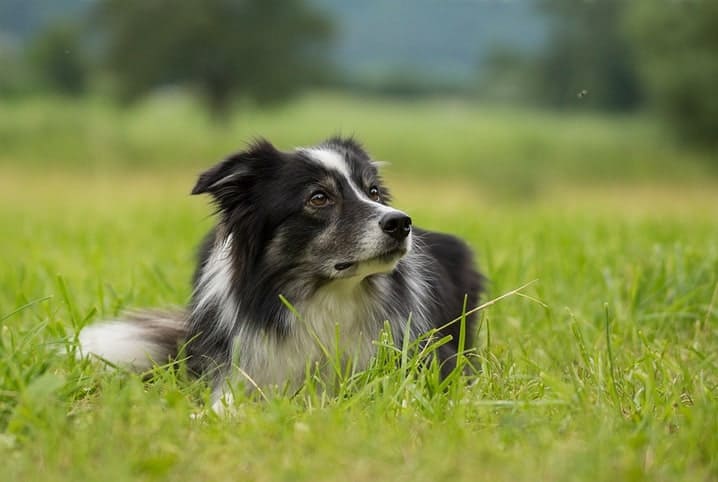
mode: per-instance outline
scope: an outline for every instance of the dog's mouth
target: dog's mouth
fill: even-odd
[[[376,263],[381,264],[393,262],[407,253],[407,248],[402,247],[390,250],[373,257],[361,260],[351,261],[338,263],[334,265],[334,269],[340,272],[345,271],[361,263]]]

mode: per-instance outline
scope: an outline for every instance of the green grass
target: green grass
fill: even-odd
[[[122,112],[100,98],[76,102],[42,98],[3,103],[0,119],[0,165],[17,163],[42,169],[54,166],[96,171],[129,166],[134,168],[199,168],[222,158],[256,136],[265,136],[283,148],[317,143],[332,134],[356,135],[368,145],[375,158],[389,160],[395,173],[469,177],[483,182],[483,186],[507,195],[530,195],[557,181],[608,182],[674,178],[694,181],[708,174],[716,175],[715,159],[709,155],[681,151],[660,128],[644,117],[604,117],[582,114],[565,115],[523,110],[519,111],[456,100],[403,102],[320,93],[309,95],[285,107],[268,110],[248,106],[239,108],[226,126],[216,126],[192,100],[176,93],[158,96]]]
[[[399,207],[407,210],[418,225],[461,235],[476,249],[481,266],[491,280],[490,298],[538,278],[524,293],[544,304],[515,294],[482,311],[478,350],[484,370],[470,383],[456,377],[447,390],[439,390],[431,371],[418,374],[392,362],[379,362],[370,372],[340,385],[338,394],[311,388],[294,397],[273,394],[267,401],[240,397],[235,416],[223,419],[203,412],[209,388],[177,371],[159,368],[148,378],[59,355],[64,339],[88,322],[117,314],[124,308],[181,305],[188,299],[194,247],[212,222],[205,200],[187,196],[198,168],[208,162],[192,158],[196,152],[224,151],[231,137],[204,125],[193,138],[191,121],[168,117],[154,135],[148,119],[162,117],[169,107],[141,106],[136,127],[132,116],[88,104],[49,111],[48,118],[79,118],[77,112],[88,108],[122,130],[131,128],[141,156],[151,157],[150,168],[134,170],[127,150],[83,175],[76,168],[95,160],[68,138],[48,134],[47,146],[67,144],[54,167],[51,157],[40,157],[42,140],[33,121],[16,132],[27,137],[3,153],[7,164],[0,168],[0,458],[0,480],[427,480],[597,480],[715,480],[718,476],[718,197],[716,180],[696,181],[664,156],[639,183],[629,175],[616,185],[605,178],[589,187],[590,174],[571,174],[536,191],[530,199],[504,196],[471,170],[465,179],[437,179],[442,167],[428,166],[409,178],[414,147],[390,141],[391,135],[369,121],[372,108],[388,129],[411,129],[402,105],[370,105],[335,98],[319,114],[308,113],[306,103],[286,109],[304,120],[310,142],[322,136],[309,131],[335,115],[338,104],[356,108],[357,134],[379,141],[372,150],[395,162],[387,171]],[[562,132],[552,144],[538,119],[513,118],[517,134],[543,136],[549,151],[573,156],[581,143]],[[627,135],[608,120],[586,118],[605,138],[601,153],[622,152]],[[281,145],[305,144],[300,127],[268,115],[255,126],[286,129]],[[405,107],[417,117],[416,133],[428,131],[433,121],[429,104]],[[498,140],[491,148],[532,176],[539,171],[517,159]],[[481,119],[483,114],[462,107],[453,127]],[[97,141],[98,154],[112,153],[115,141]],[[173,169],[160,153],[184,152]],[[556,118],[551,125],[569,127],[577,120]],[[0,130],[6,137],[12,123],[1,117]],[[469,169],[464,161],[446,157],[451,166]],[[34,106],[12,106],[28,118]],[[560,160],[550,160],[551,172],[562,172]],[[653,147],[638,143],[635,151],[652,152]],[[460,137],[444,124],[441,135]],[[583,158],[588,173],[601,169]],[[510,115],[496,121],[508,131]],[[165,144],[176,132],[179,147]],[[453,107],[436,106],[448,118]],[[348,130],[350,110],[339,125]]]

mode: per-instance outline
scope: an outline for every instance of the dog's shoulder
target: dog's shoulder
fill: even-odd
[[[430,231],[415,227],[414,232],[418,246],[424,255],[428,256],[435,268],[433,273],[436,277],[439,284],[452,285],[453,291],[457,289],[461,296],[468,294],[471,302],[478,298],[478,294],[483,290],[483,277],[476,267],[473,251],[465,241],[453,235]]]
[[[473,267],[474,263],[474,257],[472,249],[468,246],[466,242],[456,236],[444,233],[425,230],[414,226],[414,234],[418,242],[428,255],[435,259],[445,267],[452,273],[460,268]]]

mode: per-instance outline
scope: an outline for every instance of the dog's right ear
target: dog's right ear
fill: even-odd
[[[241,177],[249,173],[249,167],[243,159],[243,152],[232,156],[212,167],[200,175],[191,193],[193,195],[208,193],[215,193],[224,185],[233,180]]]
[[[248,150],[234,154],[202,173],[199,177],[191,193],[192,195],[208,193],[216,196],[227,188],[230,183],[251,177],[256,168],[258,163],[267,163],[277,159],[280,153],[272,144],[265,140],[261,139],[252,144]]]

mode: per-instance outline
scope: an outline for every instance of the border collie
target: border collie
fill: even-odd
[[[453,337],[437,351],[444,375],[453,369],[459,342],[459,323],[444,325],[460,316],[466,299],[469,308],[477,304],[482,282],[467,244],[452,236],[414,228],[410,216],[390,206],[390,195],[378,173],[377,164],[354,139],[332,138],[317,146],[284,153],[265,140],[258,141],[201,174],[191,194],[210,194],[217,208],[218,222],[202,243],[193,282],[194,290],[187,310],[179,312],[143,312],[118,321],[107,321],[86,327],[79,335],[81,352],[94,354],[111,362],[143,370],[177,355],[181,346],[191,372],[208,377],[213,385],[213,408],[221,411],[232,386],[238,382],[258,387],[300,387],[308,367],[324,361],[322,347],[340,345],[343,354],[359,368],[367,367],[375,351],[375,342],[387,323],[399,347],[406,333],[414,340],[431,329],[444,326],[438,334]],[[467,347],[475,328],[472,315],[466,323]]]

